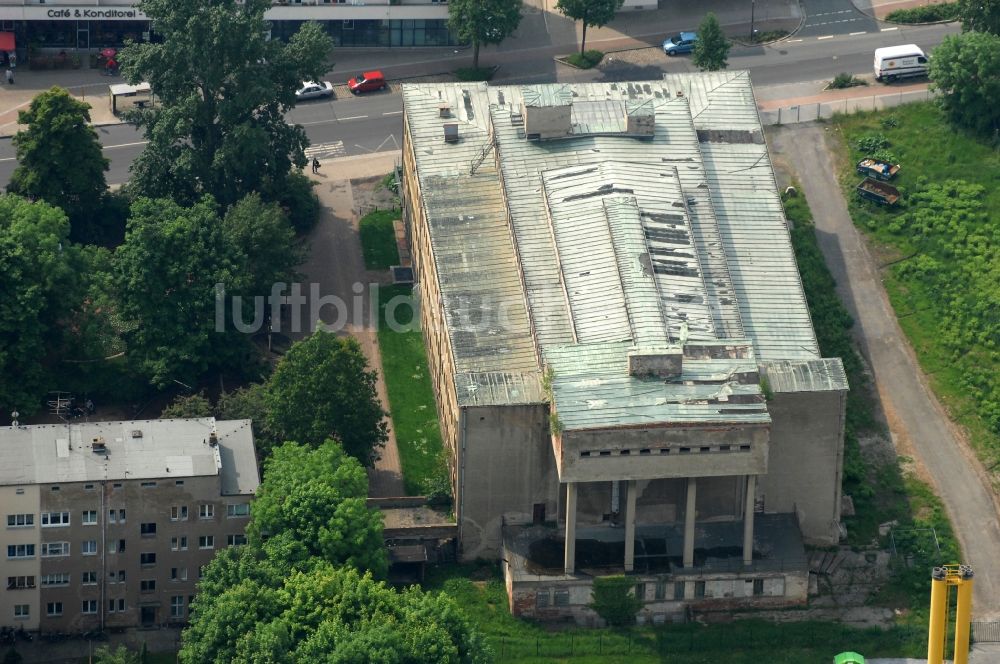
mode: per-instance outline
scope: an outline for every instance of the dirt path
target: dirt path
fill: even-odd
[[[388,402],[377,338],[377,318],[370,305],[369,286],[383,275],[367,272],[362,257],[355,204],[350,179],[384,174],[392,170],[398,153],[380,153],[376,155],[324,161],[319,175],[312,176],[318,183],[315,190],[323,206],[319,223],[309,237],[310,246],[307,260],[299,269],[303,276],[303,290],[308,299],[309,284],[318,283],[320,296],[335,296],[348,305],[348,322],[342,330],[358,340],[371,365],[378,373],[377,392],[384,408],[388,410]],[[373,497],[393,497],[405,495],[404,486],[395,433],[390,419],[389,438],[374,468],[369,471],[370,485],[369,494]],[[320,312],[320,319],[329,325],[337,319],[337,313],[333,306],[326,306]],[[315,321],[305,313],[302,324],[311,332]],[[363,302],[363,311],[356,316],[352,303]],[[311,310],[308,302],[304,311]]]
[[[771,148],[789,162],[796,172],[815,219],[819,245],[836,280],[838,293],[857,323],[852,331],[871,366],[884,412],[893,414],[891,424],[894,441],[902,442],[916,453],[942,498],[964,551],[965,559],[975,570],[974,613],[977,620],[1000,619],[1000,525],[990,490],[982,478],[980,467],[929,388],[906,338],[899,327],[881,281],[879,271],[860,233],[854,227],[837,181],[835,159],[828,146],[830,125],[814,124],[784,126],[775,131]]]

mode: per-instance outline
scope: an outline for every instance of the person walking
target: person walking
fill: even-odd
[[[6,80],[9,85],[13,85],[15,81],[14,80],[14,74],[12,69],[9,66],[6,70]]]
[[[319,171],[320,167],[320,163],[317,158],[314,157],[312,161],[312,173],[316,175]]]

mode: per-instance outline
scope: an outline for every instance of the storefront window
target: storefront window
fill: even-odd
[[[332,20],[320,22],[333,41],[335,47],[370,46],[374,47],[403,46],[442,46],[454,44],[447,27],[447,20]],[[271,26],[271,38],[286,41],[291,38],[302,25],[304,21],[272,21]]]
[[[29,21],[28,26],[28,46],[43,48],[68,47],[75,48],[77,43],[77,21]]]

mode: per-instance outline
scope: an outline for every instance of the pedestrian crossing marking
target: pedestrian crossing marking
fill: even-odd
[[[343,140],[313,145],[305,149],[304,153],[307,159],[327,159],[346,155],[346,151]]]

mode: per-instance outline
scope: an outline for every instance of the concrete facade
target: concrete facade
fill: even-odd
[[[844,397],[847,387],[839,359],[820,359],[746,73],[668,76],[660,82],[502,87],[479,84],[416,84],[404,86],[403,203],[442,434],[450,453],[461,559],[503,558],[511,608],[515,614],[545,618],[569,616],[586,623],[592,575],[632,573],[648,604],[647,620],[663,620],[686,604],[778,606],[803,602],[808,591],[802,542],[834,543],[839,537]]]
[[[0,592],[0,625],[50,632],[78,632],[119,627],[154,626],[185,623],[201,570],[219,549],[244,542],[250,500],[259,482],[249,421],[216,422],[211,417],[203,420],[167,420],[8,428],[0,430],[0,447],[20,447],[24,466],[0,474],[0,498],[6,527],[0,533],[4,587]],[[115,432],[140,432],[157,449],[149,451],[125,437],[111,438]],[[108,461],[117,455],[116,466]]]

